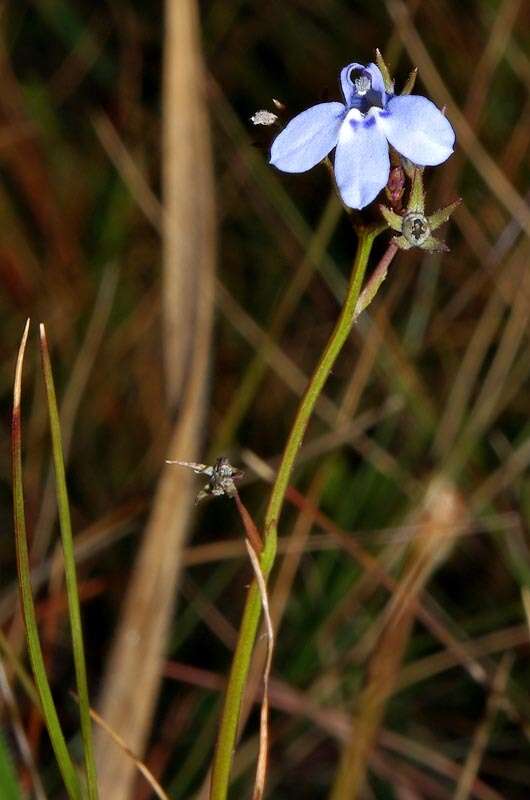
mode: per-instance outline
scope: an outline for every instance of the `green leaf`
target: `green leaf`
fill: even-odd
[[[31,584],[31,577],[25,519],[21,444],[21,389],[23,362],[29,329],[29,318],[24,330],[17,358],[13,397],[12,428],[12,462],[15,536],[20,595],[30,659],[44,719],[69,798],[73,800],[81,800],[81,789],[77,773],[68,751],[63,733],[61,729],[46,673],[42,651],[40,644]]]
[[[88,794],[89,800],[97,800],[98,795],[89,700],[78,588],[77,582],[73,539],[61,437],[60,422],[52,371],[44,325],[40,324],[40,340],[42,368],[46,390],[52,445],[56,490],[63,553],[68,605],[81,723]]]

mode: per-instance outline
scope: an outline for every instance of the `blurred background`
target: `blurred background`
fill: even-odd
[[[246,471],[240,494],[259,526],[270,482],[302,392],[338,316],[356,239],[323,167],[302,175],[279,174],[266,164],[271,131],[252,127],[249,117],[280,99],[287,119],[323,98],[339,99],[338,71],[350,61],[369,62],[379,46],[400,88],[413,67],[420,69],[416,89],[444,107],[457,132],[457,151],[447,163],[425,174],[428,210],[464,199],[443,233],[451,253],[399,252],[380,293],[351,336],[316,409],[293,479],[303,498],[287,501],[280,527],[280,553],[270,589],[277,640],[272,679],[268,798],[328,798],[342,748],[354,734],[361,766],[357,797],[405,800],[529,798],[530,430],[530,324],[530,5],[522,0],[404,0],[171,1],[164,4],[119,0],[35,0],[2,4],[0,54],[0,313],[2,324],[0,379],[4,447],[0,450],[2,693],[10,684],[31,753],[50,799],[64,796],[47,735],[12,666],[26,660],[17,592],[8,440],[14,364],[25,318],[33,318],[22,393],[25,491],[41,635],[59,713],[75,755],[80,747],[67,613],[60,560],[46,406],[39,368],[36,323],[46,322],[61,410],[92,701],[176,800],[204,796],[224,687],[251,573],[240,520],[230,499],[193,505],[202,481],[181,468],[163,466],[167,457],[211,463],[221,454]],[[147,800],[152,790],[121,750],[102,732],[98,739],[98,763],[104,800]],[[259,680],[264,644],[260,639],[234,770],[233,796],[250,796],[257,752]],[[32,786],[5,704],[1,730],[25,787]]]

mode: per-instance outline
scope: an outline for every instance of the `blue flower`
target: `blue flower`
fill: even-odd
[[[344,203],[351,208],[360,209],[369,204],[387,183],[390,169],[388,143],[400,154],[418,166],[434,166],[443,162],[452,154],[455,136],[450,123],[437,107],[425,97],[414,95],[396,95],[386,92],[382,74],[375,63],[365,66],[352,62],[342,70],[340,78],[345,103],[329,102],[313,106],[292,119],[272,144],[270,163],[286,173],[305,172],[320,162],[335,148],[335,179]]]

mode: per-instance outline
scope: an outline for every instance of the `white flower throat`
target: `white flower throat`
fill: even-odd
[[[372,86],[371,81],[369,76],[365,75],[362,75],[354,80],[354,83],[357,95],[363,97],[368,93]]]

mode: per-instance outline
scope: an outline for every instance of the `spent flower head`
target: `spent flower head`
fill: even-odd
[[[406,250],[416,247],[433,252],[447,251],[448,247],[443,242],[432,236],[432,232],[445,223],[461,201],[458,200],[428,216],[425,215],[425,197],[423,186],[422,173],[420,169],[414,169],[412,184],[408,205],[403,215],[398,214],[393,210],[381,205],[380,210],[390,228],[402,235],[394,237],[394,242],[402,249]]]
[[[263,109],[257,111],[250,117],[250,121],[256,126],[260,125],[265,126],[269,126],[275,124],[279,116],[268,110]]]
[[[389,144],[403,157],[420,166],[434,166],[443,162],[452,154],[455,137],[453,129],[443,113],[426,97],[409,94],[394,95],[394,86],[378,52],[378,61],[382,69],[375,63],[364,65],[354,62],[343,68],[339,76],[345,103],[325,102],[311,107],[293,118],[272,143],[270,162],[280,170],[293,173],[307,171],[320,162],[335,148],[334,172],[338,189],[346,206],[357,210],[367,206],[387,184],[391,166],[389,152]],[[409,91],[415,76],[413,72],[405,91]]]
[[[196,503],[210,496],[223,496],[234,497],[238,494],[235,482],[243,477],[243,472],[232,466],[226,457],[219,457],[213,466],[200,463],[175,460],[167,460],[166,463],[171,464],[175,464],[191,469],[197,474],[205,476],[209,479],[206,484],[196,497]]]

